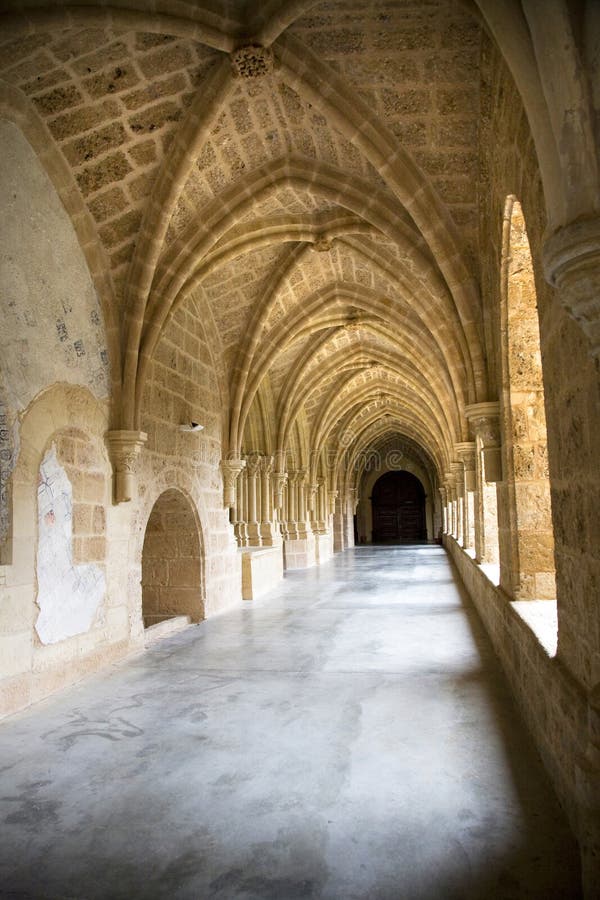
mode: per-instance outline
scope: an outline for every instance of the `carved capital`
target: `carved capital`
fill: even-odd
[[[147,439],[147,434],[141,431],[119,430],[114,430],[106,433],[105,437],[114,473],[114,500],[117,504],[130,501],[135,491],[135,461]]]
[[[338,490],[328,490],[328,497],[329,511],[332,515],[335,511],[335,504],[338,497]]]
[[[600,357],[600,217],[573,222],[558,230],[547,239],[543,248],[543,261],[546,280],[557,289],[559,300],[571,317],[577,321],[590,343],[590,354],[596,357]]]
[[[479,403],[470,405],[465,408],[465,413],[472,430],[476,437],[480,439],[484,447],[489,446],[498,446],[500,442],[499,415],[499,402],[497,401]]]
[[[248,44],[237,48],[231,53],[230,57],[233,70],[236,77],[243,78],[256,78],[265,76],[271,73],[274,68],[274,58],[272,50],[259,44]]]
[[[253,478],[257,476],[261,465],[261,461],[262,457],[257,453],[248,454],[245,458],[246,468],[249,476]]]
[[[499,402],[490,402],[475,404],[466,407],[465,412],[474,434],[481,444],[483,457],[483,474],[485,481],[489,483],[502,481],[503,476],[502,471],[500,424],[499,423]]]
[[[464,467],[464,479],[466,491],[471,492],[476,491],[476,447],[475,442],[462,442],[455,444],[455,450]]]
[[[462,462],[450,462],[450,469],[453,476],[457,495],[460,498],[464,497],[465,483],[465,470]]]
[[[272,473],[274,462],[273,456],[261,456],[259,465],[262,475],[268,475]]]
[[[274,493],[274,505],[276,509],[281,510],[283,503],[283,493],[285,485],[288,479],[287,473],[283,472],[275,472],[272,477]]]
[[[232,508],[235,504],[235,491],[237,479],[240,473],[246,467],[246,461],[242,459],[228,459],[221,461],[221,468],[223,477],[224,489],[224,495],[223,500],[225,508]]]
[[[444,486],[446,494],[448,501],[456,500],[456,477],[454,472],[449,471],[444,473]]]

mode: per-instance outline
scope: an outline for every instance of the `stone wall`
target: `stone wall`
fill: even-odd
[[[589,348],[581,329],[567,314],[559,299],[544,279],[541,254],[546,228],[545,205],[533,142],[518,93],[501,57],[488,41],[482,50],[482,185],[489,197],[482,219],[481,246],[487,249],[482,267],[484,307],[492,395],[500,392],[500,298],[503,213],[507,196],[513,195],[521,202],[531,250],[539,319],[548,440],[548,463],[551,487],[559,620],[559,657],[584,687],[591,688],[600,678],[600,627],[594,606],[600,591],[600,563],[597,556],[600,501],[600,473],[596,449],[600,444],[600,382],[597,363],[589,357]],[[502,503],[499,510],[501,525],[506,506]]]
[[[451,536],[445,534],[443,542],[458,570],[459,575],[487,630],[519,706],[525,722],[534,740],[576,834],[579,830],[580,812],[577,799],[577,773],[574,761],[578,756],[583,760],[586,743],[587,699],[584,691],[563,667],[558,659],[549,656],[536,635],[515,610],[502,590],[491,582],[483,570],[458,544]]]
[[[241,569],[228,513],[223,507],[223,491],[219,465],[221,457],[223,394],[224,388],[217,375],[219,346],[208,342],[206,321],[210,314],[197,300],[190,299],[177,310],[168,323],[149,367],[142,408],[142,429],[149,436],[138,463],[138,482],[140,498],[139,530],[142,535],[153,506],[162,490],[177,487],[188,495],[197,511],[205,560],[204,571],[204,603],[207,616],[241,600]],[[202,424],[203,431],[181,431],[180,426],[192,421]]]

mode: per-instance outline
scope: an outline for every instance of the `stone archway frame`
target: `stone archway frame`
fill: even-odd
[[[432,332],[427,323],[421,322],[410,309],[400,302],[394,307],[390,299],[381,297],[377,292],[359,285],[334,283],[306,299],[300,308],[281,320],[269,335],[271,349],[267,348],[259,353],[260,365],[256,364],[251,382],[246,381],[243,394],[238,390],[232,409],[232,428],[239,427],[243,422],[254,392],[268,371],[276,355],[293,340],[326,327],[341,327],[347,320],[346,308],[349,304],[361,310],[368,322],[373,316],[382,321],[380,327],[387,327],[390,336],[396,335],[407,329],[432,349],[432,360],[437,362],[441,379],[451,381],[451,390],[460,408],[469,389],[464,386],[464,368],[452,348],[446,348],[443,340],[435,335],[436,326],[431,322]],[[233,430],[231,440],[237,439]]]
[[[369,360],[362,362],[363,351],[360,346],[350,353],[344,348],[331,353],[327,365],[307,374],[316,351],[320,351],[327,342],[326,340],[314,348],[310,348],[301,364],[292,373],[288,383],[281,391],[282,403],[278,416],[279,426],[278,449],[283,450],[287,443],[290,428],[297,412],[315,390],[319,390],[338,375],[343,376],[345,371],[350,371],[354,374],[364,374],[370,371],[376,362],[379,371],[386,372],[391,376],[399,372],[406,375],[408,383],[412,383],[416,387],[419,383],[418,372],[409,357],[410,340],[400,340],[399,351],[405,343],[407,351],[400,362],[390,353],[371,351]],[[453,398],[447,396],[440,377],[423,381],[422,388],[431,387],[429,392],[425,391],[424,396],[428,396],[428,403],[436,408],[439,417],[449,431],[459,429],[458,409],[453,410]],[[454,413],[451,424],[447,419],[446,409]],[[330,390],[341,390],[339,380]],[[446,399],[446,408],[440,398]],[[325,337],[332,337],[330,332]]]
[[[188,615],[195,624],[205,617],[204,607],[205,587],[205,557],[203,537],[197,510],[192,498],[184,491],[177,487],[170,487],[158,495],[151,508],[144,531],[141,561],[143,574],[144,558],[144,553],[150,520],[163,498],[170,494],[176,494],[181,513],[190,514],[197,543],[197,556],[185,557],[176,556],[175,559],[192,559],[198,563],[197,580],[198,599],[195,610],[181,611],[180,615]],[[160,585],[165,587],[182,588],[193,588],[197,586],[190,584],[182,585],[180,578],[177,578],[178,584]],[[150,559],[163,559],[167,564],[172,557],[154,556]],[[144,613],[143,583],[142,586],[142,617]]]
[[[433,521],[434,504],[433,489],[429,475],[424,468],[412,460],[408,459],[403,461],[402,469],[392,468],[388,466],[369,474],[367,478],[362,480],[359,496],[359,502],[365,503],[365,508],[370,511],[368,515],[370,538],[372,542],[372,507],[369,501],[376,481],[382,476],[391,472],[406,471],[415,476],[423,486],[425,497],[425,514],[427,538],[430,542],[434,540]]]
[[[138,504],[131,524],[130,559],[130,568],[135,574],[136,592],[134,616],[134,628],[139,637],[143,638],[142,602],[141,587],[141,564],[144,540],[149,519],[157,501],[167,490],[177,490],[184,496],[192,509],[198,533],[201,563],[201,582],[200,587],[202,607],[205,613],[210,612],[211,602],[211,591],[209,558],[210,552],[205,538],[210,515],[204,497],[197,487],[192,476],[185,470],[177,466],[156,466],[151,473],[142,469],[139,476]]]
[[[27,703],[37,700],[93,668],[122,656],[129,649],[131,637],[130,633],[117,633],[114,642],[102,643],[102,653],[91,653],[91,663],[81,654],[73,652],[68,659],[60,658],[60,676],[50,667],[53,674],[48,683],[32,680],[36,656],[44,652],[44,647],[37,647],[31,637],[37,616],[36,596],[37,592],[36,559],[38,538],[37,492],[40,466],[49,443],[57,432],[75,429],[88,437],[96,446],[105,469],[107,487],[110,483],[111,469],[103,440],[108,424],[108,406],[96,399],[87,388],[61,383],[45,389],[32,400],[21,417],[20,447],[13,475],[13,539],[14,551],[12,564],[5,567],[7,587],[17,589],[20,597],[19,614],[12,626],[21,625],[17,632],[24,637],[20,643],[28,645],[28,660],[19,673],[21,685],[16,690],[25,692],[28,698]],[[110,581],[107,587],[107,604],[111,602]],[[108,487],[105,508],[109,508]],[[110,542],[107,548],[107,559],[111,551]],[[66,641],[77,642],[77,636]]]

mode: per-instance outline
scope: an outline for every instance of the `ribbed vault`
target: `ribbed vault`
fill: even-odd
[[[481,18],[468,4],[442,0],[412,7],[375,0],[344,3],[344,23],[339,22],[336,3],[275,0],[264,3],[174,3],[158,0],[147,13],[144,5],[117,0],[109,7],[31,3],[29,29],[46,55],[61,97],[87,95],[90,123],[106,115],[106,138],[124,158],[118,189],[95,185],[84,138],[76,146],[68,130],[69,120],[14,72],[15,91],[32,92],[39,116],[70,163],[90,214],[98,223],[99,248],[111,273],[104,291],[113,318],[122,322],[121,341],[112,353],[119,382],[112,413],[115,428],[142,429],[147,382],[164,337],[191,302],[203,318],[222,403],[222,456],[236,457],[250,451],[284,456],[292,451],[333,489],[345,481],[349,447],[360,456],[385,440],[408,441],[426,455],[432,479],[441,479],[454,457],[454,445],[469,438],[465,407],[489,399],[478,266],[477,201]],[[23,16],[12,15],[9,1],[4,22],[8,37],[25,42]],[[137,198],[126,223],[118,205],[124,188]],[[128,51],[128,64],[110,73],[121,47]],[[82,57],[71,63],[65,47],[82,47]],[[135,157],[143,177],[132,171]]]

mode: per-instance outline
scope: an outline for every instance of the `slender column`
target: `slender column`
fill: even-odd
[[[307,523],[307,497],[306,495],[307,473],[306,469],[301,469],[297,471],[297,479],[298,501],[297,512],[298,534],[299,538],[306,538],[308,534]]]
[[[338,490],[328,490],[329,515],[334,515],[335,513],[336,502],[338,495]]]
[[[462,462],[451,462],[450,467],[454,480],[456,500],[456,538],[458,543],[464,546],[464,498],[465,494],[464,481],[464,467]]]
[[[253,454],[247,457],[247,470],[248,502],[246,519],[248,534],[248,539],[250,546],[261,546],[261,540],[259,524],[257,484],[258,480],[261,458],[259,454]]]
[[[464,515],[463,530],[463,548],[468,549],[474,548],[474,518],[476,483],[476,447],[475,442],[462,442],[455,445],[455,449],[464,469],[464,492],[463,511]]]
[[[288,474],[288,512],[287,527],[288,539],[295,539],[298,537],[297,514],[298,484],[298,474],[296,470],[291,470]]]
[[[288,477],[287,473],[279,471],[274,473],[272,476],[273,500],[273,507],[279,514],[281,519],[287,518],[287,492],[285,488]]]
[[[438,488],[441,500],[442,512],[442,532],[445,534],[449,533],[448,499],[447,494],[446,488],[442,486]]]
[[[248,472],[246,468],[241,475],[242,510],[243,514],[242,528],[243,540],[243,546],[249,545],[248,530],[249,500],[249,493]]]
[[[330,504],[330,509],[332,509],[333,519],[334,552],[338,552],[344,549],[344,539],[343,516],[342,503],[338,497],[338,491],[329,491],[328,493]]]
[[[446,492],[448,507],[448,532],[456,539],[456,493],[454,476],[452,472],[446,472],[444,475],[444,484]]]
[[[286,541],[289,537],[289,519],[290,497],[290,487],[288,475],[289,474],[285,473],[285,480],[281,482],[281,494],[282,498],[281,511],[281,530],[282,536]]]
[[[308,485],[308,506],[310,517],[311,526],[313,533],[318,534],[319,532],[319,523],[318,500],[319,486],[315,480]]]
[[[260,460],[261,498],[261,518],[260,533],[263,546],[272,546],[276,541],[276,534],[274,526],[274,513],[272,503],[272,498],[271,481],[273,465],[273,456],[263,456]]]
[[[327,497],[326,492],[326,478],[322,476],[317,479],[318,487],[317,503],[318,507],[318,522],[319,532],[322,534],[326,533],[327,529],[327,518],[326,501]]]

